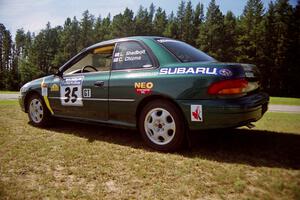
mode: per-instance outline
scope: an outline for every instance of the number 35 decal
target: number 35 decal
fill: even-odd
[[[78,97],[76,94],[77,90],[78,92],[78,87],[73,87],[72,89],[73,89],[71,93],[71,88],[72,87],[66,87],[65,90],[65,96],[66,98],[64,100],[66,103],[70,101],[70,99],[72,103],[75,103]]]
[[[81,106],[83,105],[82,100],[82,87],[83,77],[67,77],[69,78],[64,78],[61,83],[61,91],[60,89],[61,101],[62,105],[67,106]]]

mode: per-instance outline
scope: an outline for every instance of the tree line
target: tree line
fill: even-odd
[[[10,31],[6,29],[0,22],[0,90],[18,90],[21,85],[35,78],[49,74],[51,66],[59,67],[82,49],[97,42],[114,38],[138,35],[149,35],[164,36],[184,41],[207,53],[220,61],[249,63],[256,64],[262,73],[262,84],[265,90],[272,95],[300,97],[300,61],[300,1],[298,0],[296,7],[292,7],[287,0],[278,0],[271,2],[266,9],[261,0],[248,0],[240,17],[236,16],[230,11],[224,14],[214,0],[211,0],[205,14],[203,4],[192,5],[191,1],[181,1],[176,12],[172,11],[169,15],[160,7],[156,8],[152,3],[148,9],[140,6],[136,14],[128,7],[121,13],[112,17],[109,13],[104,19],[100,16],[96,17],[88,11],[84,12],[80,21],[75,17],[66,19],[62,26],[51,27],[50,22],[37,34],[18,29],[13,40]]]

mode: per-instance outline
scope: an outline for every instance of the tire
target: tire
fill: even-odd
[[[143,108],[139,117],[138,123],[139,130],[141,134],[144,141],[152,148],[161,151],[173,151],[177,150],[182,147],[185,137],[185,125],[184,120],[179,109],[172,103],[168,101],[164,100],[156,100],[149,103]]]
[[[34,94],[29,97],[29,99],[27,105],[28,116],[30,121],[32,125],[39,127],[44,127],[50,124],[51,119],[51,115],[43,100],[39,95],[35,94]]]

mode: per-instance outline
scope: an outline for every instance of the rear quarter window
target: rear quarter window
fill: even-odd
[[[126,69],[130,69],[147,68],[152,67],[152,63],[150,58],[145,48],[137,42],[133,41],[128,41],[130,42],[123,42],[118,44],[116,48],[115,52],[113,56],[113,69],[118,70]]]

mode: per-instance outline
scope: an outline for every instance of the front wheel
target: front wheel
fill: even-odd
[[[35,126],[40,126],[40,127],[48,125],[50,121],[50,113],[41,97],[38,95],[33,94],[29,99],[28,104],[28,116],[31,123]]]
[[[145,142],[151,147],[157,150],[164,151],[173,151],[179,149],[182,145],[184,141],[185,132],[184,119],[182,118],[180,110],[174,105],[168,101],[162,100],[158,100],[151,102],[144,107],[139,118],[139,129]]]

